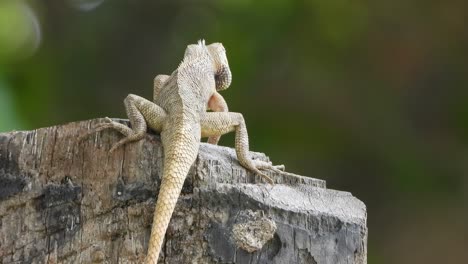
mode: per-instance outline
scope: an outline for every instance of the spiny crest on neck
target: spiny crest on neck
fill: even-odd
[[[197,43],[198,44],[192,44],[188,45],[185,51],[184,58],[180,64],[179,63],[179,68],[188,65],[194,60],[204,57],[207,55],[209,56],[209,52],[204,39],[200,39]]]
[[[200,39],[199,41],[198,39],[198,44],[200,47],[201,48],[206,48],[205,41],[204,39]]]
[[[206,40],[202,39],[198,41],[197,44],[191,44],[187,46],[184,57],[196,57],[202,55],[206,55],[204,54],[208,53],[208,49],[206,45],[205,46],[205,41]]]

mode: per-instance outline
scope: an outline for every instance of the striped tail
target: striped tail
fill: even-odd
[[[166,154],[162,180],[156,205],[147,255],[145,263],[148,264],[156,264],[161,250],[166,231],[175,207],[186,177],[191,166],[194,162],[197,156],[199,143],[191,140],[182,140],[175,144],[171,144],[170,149],[165,150]]]

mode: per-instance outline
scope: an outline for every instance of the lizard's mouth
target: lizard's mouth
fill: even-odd
[[[232,80],[232,75],[228,65],[223,65],[218,71],[215,75],[215,78],[216,90],[219,91],[227,89],[230,85]]]

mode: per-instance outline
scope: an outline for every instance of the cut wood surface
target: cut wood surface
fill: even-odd
[[[76,139],[104,119],[96,119],[29,131],[17,131],[0,134],[0,263],[142,263],[146,252],[162,169],[162,146],[158,135],[149,132],[143,140],[125,145],[110,155],[107,150],[122,137],[115,131],[109,130],[94,134],[80,142]],[[326,189],[324,181],[288,173],[268,173],[275,181],[276,185],[268,185],[239,165],[234,149],[202,143],[197,159],[188,176],[168,230],[159,263],[362,263],[366,263],[367,245],[366,209],[364,204],[347,192]],[[264,154],[251,152],[255,159],[269,159]]]

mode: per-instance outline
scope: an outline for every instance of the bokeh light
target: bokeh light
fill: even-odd
[[[34,11],[24,2],[20,0],[5,0],[0,2],[0,63],[3,64],[13,61],[26,58],[34,53],[39,46],[41,41],[41,32],[38,19]]]

